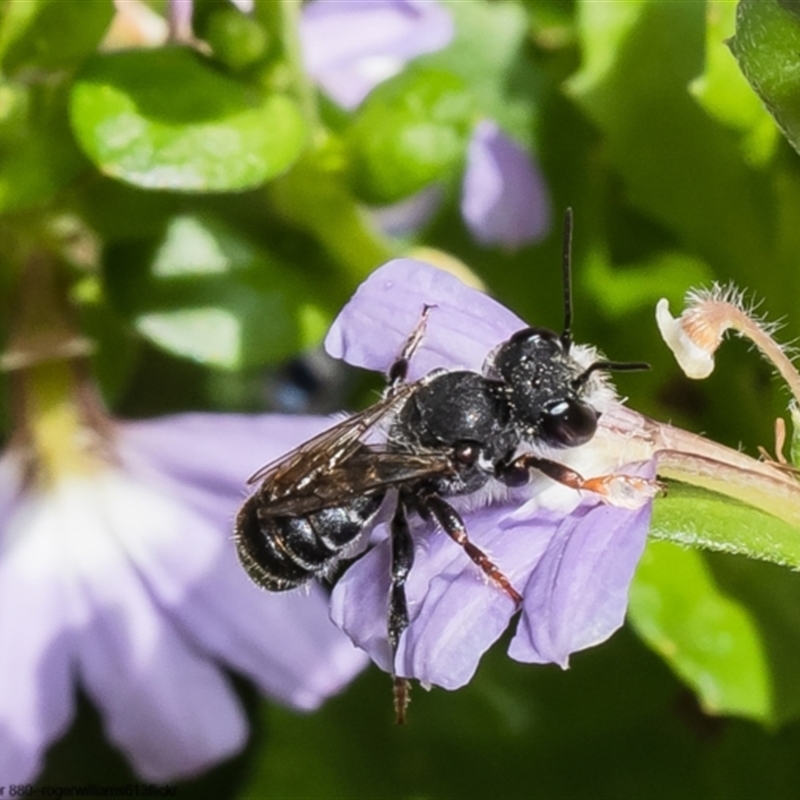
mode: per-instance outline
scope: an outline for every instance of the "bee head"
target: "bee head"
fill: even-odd
[[[587,369],[578,363],[569,353],[571,345],[564,337],[544,328],[526,328],[516,333],[498,349],[493,360],[493,371],[502,382],[512,415],[525,439],[560,448],[579,446],[590,440],[596,431],[599,413],[586,399],[590,375],[599,367],[593,365]]]

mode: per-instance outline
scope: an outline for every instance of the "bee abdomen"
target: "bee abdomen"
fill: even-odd
[[[316,575],[323,575],[338,561],[343,551],[358,538],[377,512],[383,499],[384,492],[356,498],[350,502],[295,517],[284,516],[276,517],[264,516],[260,511],[264,501],[257,494],[246,501],[237,518],[235,539],[240,560],[251,579],[263,588],[272,591],[284,591],[303,585]]]

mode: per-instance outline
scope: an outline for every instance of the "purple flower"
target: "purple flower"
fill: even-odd
[[[45,748],[68,728],[74,713],[75,685],[80,684],[103,716],[108,737],[127,755],[137,772],[148,780],[163,781],[193,775],[240,750],[247,737],[246,719],[222,666],[247,676],[274,700],[299,710],[311,710],[346,684],[364,665],[364,658],[328,620],[326,597],[318,587],[306,594],[272,595],[255,588],[239,565],[230,533],[245,478],[257,467],[327,426],[329,419],[191,414],[149,421],[74,426],[67,437],[63,426],[39,441],[36,464],[30,464],[31,448],[13,446],[0,459],[0,720],[0,775],[7,784],[31,781],[40,770]]]
[[[571,653],[604,641],[624,622],[629,584],[645,544],[652,503],[648,492],[634,498],[630,509],[613,506],[539,476],[523,489],[498,491],[493,499],[476,503],[471,497],[449,498],[462,512],[471,540],[489,555],[524,598],[519,621],[509,652],[514,659],[527,662],[555,662],[566,668]],[[481,370],[491,350],[526,324],[487,295],[467,287],[449,274],[414,260],[398,259],[379,269],[363,284],[335,322],[325,343],[330,353],[362,368],[385,371],[399,352],[425,305],[433,305],[423,340],[410,365],[410,381],[437,367]],[[484,651],[503,633],[517,610],[507,594],[485,580],[478,568],[451,539],[417,517],[411,522],[418,555],[406,586],[411,624],[399,643],[395,674],[452,689],[469,682]],[[332,597],[332,617],[385,671],[391,669],[386,630],[387,595],[389,586],[389,551],[386,526],[377,526],[376,536],[384,540],[353,565],[338,583]],[[650,478],[654,475],[654,453],[640,439],[626,434],[632,412],[622,408],[610,390],[596,402],[603,415],[595,438],[581,447],[542,453],[590,477],[621,471]],[[595,360],[594,348],[574,345],[571,353],[582,362]]]
[[[550,205],[547,188],[538,166],[521,146],[505,135],[493,121],[485,120],[477,125],[469,145],[467,159],[468,166],[463,179],[461,210],[464,219],[473,237],[483,245],[498,245],[513,249],[538,240],[546,235],[551,226]]]
[[[400,72],[412,58],[447,47],[453,37],[453,24],[448,10],[432,0],[314,0],[304,6],[300,32],[306,66],[309,73],[332,99],[346,109],[355,109],[377,85]],[[486,119],[476,125],[468,150],[462,189],[461,208],[465,222],[473,237],[482,244],[516,248],[542,238],[550,228],[550,204],[547,189],[538,166],[526,150],[500,130],[496,123]],[[392,226],[401,231],[419,226],[420,212],[432,213],[431,202],[437,198],[425,189],[422,202],[405,202],[392,214]],[[378,212],[379,221],[386,212]]]
[[[453,24],[449,12],[433,0],[314,0],[304,6],[300,27],[300,33],[306,70],[331,98],[347,109],[355,109],[378,84],[402,71],[408,61],[423,54],[437,51],[449,44],[453,36]]]

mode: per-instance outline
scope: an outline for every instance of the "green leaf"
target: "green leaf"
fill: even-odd
[[[597,305],[611,318],[621,318],[641,310],[654,308],[657,301],[663,297],[679,302],[684,298],[686,287],[700,285],[710,280],[710,272],[707,265],[700,260],[682,252],[661,253],[642,263],[621,267],[611,265],[606,254],[595,250],[590,255],[584,268],[584,277],[592,297],[596,298]]]
[[[287,170],[303,150],[307,130],[296,104],[281,94],[262,95],[254,88],[220,75],[191,50],[178,48],[167,49],[100,54],[87,63],[74,85],[71,100],[71,118],[76,137],[89,157],[104,173],[144,188],[177,190],[191,192],[236,191],[256,186]]]
[[[771,722],[775,715],[768,664],[768,655],[756,621],[745,606],[719,589],[701,553],[664,542],[650,542],[637,570],[630,594],[629,618],[641,638],[666,660],[676,673],[696,691],[705,710],[713,714],[731,714]]]
[[[244,14],[231,6],[217,9],[213,12],[202,36],[211,46],[215,56],[233,71],[245,70],[265,57],[268,46],[268,37],[265,28],[254,18]]]
[[[659,499],[655,506],[651,527],[651,535],[687,546],[698,547],[725,553],[739,554],[800,570],[800,531],[788,522],[729,496],[675,481],[669,481],[666,497]],[[777,496],[774,502],[781,502]]]
[[[690,84],[690,91],[709,114],[724,124],[741,132],[744,136],[743,145],[745,154],[754,163],[765,163],[772,153],[778,139],[776,126],[756,94],[748,84],[726,44],[734,32],[737,6],[728,0],[709,0],[707,7],[706,50],[706,60],[705,71]]]
[[[537,109],[536,102],[541,84],[539,64],[525,57],[530,30],[525,11],[519,4],[507,3],[457,2],[448,5],[455,24],[455,39],[447,48],[419,59],[421,65],[445,70],[460,77],[468,87],[477,111],[497,122],[503,129],[528,146],[532,144],[532,125]],[[548,13],[541,2],[537,0],[536,12]]]
[[[5,212],[22,210],[45,205],[81,171],[89,166],[72,137],[63,95],[39,84],[27,88],[11,83],[0,83],[0,211]]]
[[[23,2],[5,2],[0,19],[0,65],[4,73],[11,76],[24,70],[53,70],[74,67],[95,51],[113,17],[114,9],[112,0],[93,0],[87,3],[80,0],[23,0]]]
[[[309,305],[314,305],[310,274],[293,271],[244,237],[211,218],[187,215],[171,218],[162,239],[154,244],[127,245],[108,251],[106,277],[110,297],[118,309],[129,318],[141,334],[168,352],[218,368],[239,369],[278,361],[313,343],[305,335],[318,333],[308,330]]]
[[[567,83],[567,90],[603,133],[603,151],[622,178],[626,201],[679,236],[681,243],[710,264],[746,281],[756,264],[763,264],[773,251],[774,203],[768,178],[746,164],[735,137],[700,107],[687,88],[704,69],[705,4],[698,2],[583,2],[579,3],[579,28],[584,50],[583,68]]]
[[[731,50],[747,80],[760,97],[793,147],[800,152],[800,21],[795,4],[773,0],[741,0],[738,5],[736,19],[736,34],[730,43]]]
[[[463,159],[473,120],[472,98],[464,82],[452,73],[439,70],[412,68],[377,88],[362,106],[346,137],[352,178],[358,192],[372,202],[392,202],[412,194],[433,182],[449,178]]]
[[[770,694],[772,705],[771,721],[780,724],[800,718],[800,685],[797,680],[797,665],[800,648],[800,577],[797,573],[773,565],[742,558],[708,553],[708,560],[720,589],[744,607],[757,625],[769,666]]]

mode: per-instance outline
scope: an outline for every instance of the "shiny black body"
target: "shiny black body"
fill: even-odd
[[[426,514],[426,497],[433,495],[443,498],[477,492],[492,478],[519,484],[514,458],[522,441],[574,446],[589,440],[596,429],[597,413],[582,397],[586,385],[570,386],[586,371],[566,354],[558,335],[539,329],[525,329],[500,347],[491,365],[492,377],[471,371],[439,372],[414,384],[402,384],[402,394],[392,393],[372,410],[364,431],[391,416],[387,444],[375,447],[347,439],[348,452],[343,455],[337,429],[350,436],[360,414],[331,429],[318,446],[292,454],[264,473],[261,488],[246,501],[237,519],[236,537],[240,558],[254,582],[274,592],[295,588],[316,576],[325,576],[357,541],[378,512],[389,489],[399,489],[404,504]],[[285,462],[292,468],[288,479],[279,472]],[[303,464],[310,451],[318,463]]]

